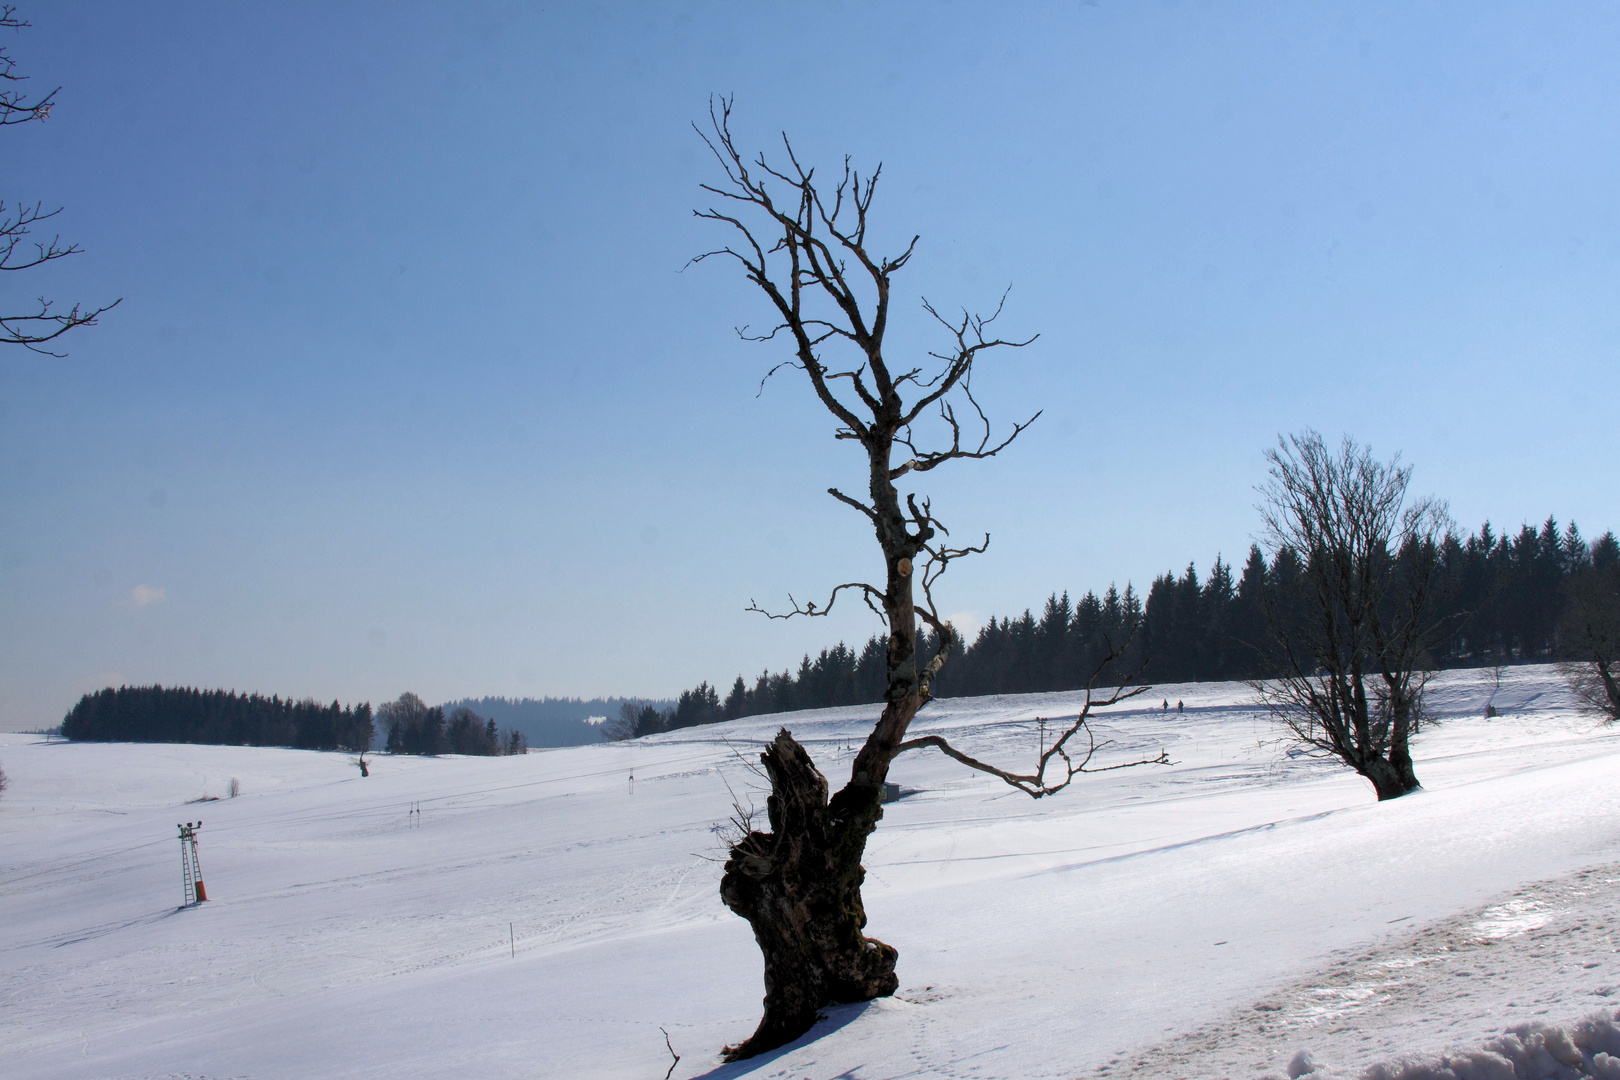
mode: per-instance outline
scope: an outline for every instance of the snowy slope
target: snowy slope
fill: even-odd
[[[892,777],[921,792],[890,806],[869,848],[868,931],[900,948],[901,993],[894,999],[836,1009],[806,1042],[740,1066],[717,1066],[717,1048],[748,1035],[759,1015],[760,961],[747,927],[715,895],[731,798],[763,802],[754,749],[785,722],[837,779],[873,709],[824,710],[511,758],[378,758],[367,780],[341,755],[253,748],[71,744],[0,734],[0,760],[13,784],[0,801],[0,1040],[6,1077],[661,1077],[670,1062],[660,1025],[682,1057],[674,1076],[861,1077],[1251,1076],[1283,1071],[1300,1046],[1343,1074],[1399,1051],[1476,1045],[1513,1020],[1574,1021],[1620,987],[1606,883],[1620,879],[1620,740],[1576,714],[1551,668],[1521,668],[1497,698],[1506,715],[1486,722],[1478,674],[1447,673],[1433,695],[1444,721],[1416,745],[1422,792],[1380,807],[1366,783],[1327,762],[1291,756],[1236,683],[1162,687],[1098,724],[1119,759],[1164,747],[1177,764],[1091,776],[1054,798],[1033,801],[929,751],[902,757]],[[1073,711],[1076,694],[936,701],[913,729],[941,731],[1000,762],[1026,763],[1038,741],[1034,717]],[[209,904],[181,911],[176,823],[198,818]],[[236,776],[243,796],[187,806],[202,794],[221,796]]]

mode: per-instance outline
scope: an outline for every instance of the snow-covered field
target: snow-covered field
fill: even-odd
[[[12,783],[0,802],[0,1072],[9,1078],[662,1077],[671,1063],[661,1026],[681,1057],[673,1076],[893,1079],[904,1077],[1250,1077],[1307,1073],[1350,1075],[1400,1054],[1478,1047],[1513,1023],[1568,1024],[1620,1001],[1620,737],[1576,713],[1551,668],[1519,668],[1497,696],[1504,716],[1480,719],[1486,691],[1476,672],[1442,676],[1432,698],[1443,721],[1416,744],[1421,792],[1380,807],[1367,784],[1330,762],[1292,756],[1234,683],[1160,687],[1098,723],[1111,759],[1166,748],[1176,764],[1090,776],[1054,798],[1033,801],[930,751],[905,756],[892,777],[918,792],[889,807],[868,851],[869,932],[900,948],[901,993],[889,1000],[833,1009],[806,1041],[745,1064],[718,1066],[717,1049],[752,1032],[762,992],[759,957],[746,924],[722,908],[715,891],[732,797],[764,804],[754,749],[785,722],[839,782],[873,709],[841,709],[741,721],[638,741],[493,759],[378,757],[364,780],[345,755],[232,747],[68,744],[0,734],[0,761]],[[1025,764],[1037,748],[1036,717],[1072,711],[1075,694],[937,701],[913,729],[942,731],[997,761]],[[208,904],[182,910],[176,822],[198,819]],[[1573,1052],[1524,1027],[1525,1058]],[[1573,1028],[1591,1056],[1620,1031]],[[1479,1057],[1453,1063],[1452,1076],[1493,1075]]]

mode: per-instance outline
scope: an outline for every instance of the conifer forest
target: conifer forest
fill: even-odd
[[[1204,577],[1191,561],[1179,575],[1169,571],[1153,580],[1144,599],[1129,582],[1122,592],[1111,585],[1100,598],[1090,590],[1076,602],[1067,591],[1051,593],[1041,611],[989,619],[970,642],[959,641],[935,682],[936,694],[950,697],[1078,690],[1115,645],[1129,642],[1122,656],[1103,669],[1098,685],[1256,679],[1268,675],[1267,603],[1285,602],[1305,570],[1296,552],[1283,547],[1269,561],[1255,544],[1240,568],[1218,556]],[[1488,522],[1469,536],[1448,535],[1441,547],[1444,639],[1430,659],[1436,668],[1490,666],[1562,659],[1559,628],[1571,585],[1584,573],[1620,565],[1620,544],[1611,531],[1588,543],[1574,523],[1563,529],[1551,516],[1539,528],[1526,524],[1515,534],[1497,533]],[[843,642],[802,659],[796,671],[762,672],[751,685],[739,674],[724,697],[706,682],[686,691],[665,715],[665,727],[674,728],[781,711],[877,702],[883,687],[884,642],[875,635],[856,650]],[[938,635],[930,635],[925,648],[930,655],[939,648]]]

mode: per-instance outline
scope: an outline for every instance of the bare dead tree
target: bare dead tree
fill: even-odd
[[[1314,430],[1280,440],[1267,454],[1271,479],[1259,487],[1266,542],[1272,550],[1290,549],[1303,559],[1303,574],[1294,595],[1266,597],[1273,646],[1271,678],[1251,683],[1263,703],[1301,745],[1336,756],[1372,783],[1379,800],[1397,797],[1418,788],[1409,742],[1424,720],[1423,695],[1430,676],[1429,651],[1447,627],[1439,611],[1441,588],[1439,544],[1451,524],[1443,503],[1431,498],[1406,501],[1411,471],[1397,456],[1385,464],[1347,436],[1335,453]]]
[[[956,635],[936,604],[933,588],[953,562],[986,551],[989,536],[974,544],[954,544],[928,499],[896,486],[950,462],[991,458],[1006,448],[1040,413],[996,436],[971,387],[975,366],[987,353],[1026,346],[1036,339],[1001,339],[993,329],[1002,304],[990,315],[945,316],[924,299],[921,310],[943,331],[944,346],[921,365],[893,364],[884,352],[894,276],[908,265],[919,240],[915,235],[895,256],[878,256],[868,248],[869,217],[882,166],[863,177],[849,163],[826,184],[799,160],[784,134],[781,166],[741,154],[732,138],[730,99],[711,99],[709,130],[698,129],[724,172],[724,183],[702,187],[719,201],[695,215],[732,229],[733,243],[696,257],[732,259],[769,300],[774,324],[765,332],[737,331],[745,340],[789,343],[793,356],[771,369],[798,368],[836,422],[835,439],[857,443],[867,462],[865,499],[830,488],[827,493],[859,514],[874,530],[883,559],[882,584],[857,580],[835,585],[822,605],[790,599],[786,612],[752,609],[773,618],[826,616],[843,593],[852,592],[886,623],[888,630],[884,708],[853,762],[849,781],[829,798],[829,783],[791,733],[782,728],[760,756],[771,790],[767,803],[770,832],[750,828],[731,845],[721,885],[722,901],[751,924],[765,961],[764,1016],[751,1038],[724,1051],[731,1061],[782,1045],[809,1030],[822,1006],[890,995],[898,985],[895,948],[866,935],[862,895],[864,845],[881,817],[881,787],[896,756],[929,746],[1038,798],[1053,793],[1093,767],[1096,744],[1087,723],[1092,711],[1140,693],[1145,687],[1092,696],[1030,772],[1018,773],[978,760],[935,735],[907,741],[908,727],[930,693]],[[934,631],[935,652],[923,657],[918,620]],[[935,442],[920,429],[932,421]]]
[[[0,199],[0,271],[23,271],[81,252],[79,245],[63,242],[58,234],[44,243],[27,240],[38,226],[61,212],[61,208],[45,210],[42,202],[7,203]],[[95,324],[97,317],[119,304],[119,300],[94,309],[75,304],[68,312],[53,311],[53,301],[40,296],[33,307],[18,314],[0,315],[0,344],[18,345],[47,355],[63,356],[41,346],[78,327]],[[6,47],[0,44],[0,127],[44,121],[50,116],[59,88],[34,98],[22,85],[28,78],[15,72],[15,62]],[[0,29],[22,30],[31,24],[16,17],[13,5],[0,6]]]
[[[606,719],[600,727],[604,741],[625,741],[664,731],[666,716],[648,701],[630,700],[622,703],[618,715]]]
[[[1585,708],[1601,715],[1610,723],[1620,718],[1620,566],[1611,566],[1583,569],[1568,584],[1568,605],[1559,623],[1559,649],[1566,657],[1560,668],[1573,692]]]
[[[623,741],[635,737],[638,715],[642,704],[632,701],[627,701],[622,704],[618,715],[606,719],[601,726],[601,736],[606,741]]]
[[[1484,715],[1487,719],[1497,717],[1499,713],[1494,703],[1495,697],[1499,694],[1502,681],[1509,667],[1503,658],[1497,657],[1483,671],[1482,679],[1490,686],[1490,692],[1485,706]]]

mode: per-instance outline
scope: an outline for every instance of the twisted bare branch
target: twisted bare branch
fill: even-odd
[[[854,508],[863,514],[876,524],[879,518],[875,509],[843,493],[835,488],[828,488],[828,493],[838,500]]]
[[[22,88],[12,85],[27,81],[27,77],[15,73],[15,60],[9,54],[5,46],[0,46],[0,126],[47,120],[60,87],[40,97],[29,100]],[[14,5],[0,6],[0,29],[27,29],[31,24],[16,17]]]
[[[9,209],[0,201],[0,271],[22,271],[81,252],[78,244],[64,243],[58,234],[45,243],[27,242],[34,226],[61,213],[60,208],[44,211],[42,203],[19,204]],[[53,302],[40,296],[35,309],[18,314],[0,316],[0,344],[20,345],[37,353],[58,357],[65,355],[40,347],[77,327],[95,324],[98,316],[114,308],[121,300],[91,309],[77,303],[67,312],[53,312]],[[31,99],[18,84],[28,80],[15,71],[15,59],[0,44],[0,127],[48,119],[58,90]],[[13,5],[0,6],[0,29],[23,29],[31,24],[17,18]]]
[[[38,347],[79,326],[95,325],[98,316],[117,306],[121,299],[95,309],[85,309],[77,304],[66,313],[51,314],[52,301],[41,297],[37,299],[38,309],[32,314],[0,316],[0,344],[17,344],[41,354],[60,358],[67,355]]]
[[[751,599],[746,611],[762,614],[771,619],[788,619],[798,616],[820,617],[830,614],[838,595],[845,590],[861,590],[866,603],[881,619],[885,616],[873,602],[873,598],[882,599],[885,593],[871,584],[852,582],[836,586],[832,591],[826,604],[819,608],[813,600],[801,605],[790,592],[788,599],[792,609],[785,612],[773,612],[759,606]]]
[[[1111,651],[1098,665],[1087,684],[1085,702],[1077,715],[1068,719],[1054,743],[1039,754],[1034,771],[1026,773],[1013,772],[972,756],[954,747],[942,736],[930,735],[902,742],[895,750],[896,755],[913,749],[934,748],[970,768],[996,777],[1033,798],[1040,798],[1062,790],[1071,784],[1076,776],[1152,764],[1173,764],[1162,749],[1156,756],[1096,767],[1090,765],[1096,753],[1108,745],[1108,741],[1098,742],[1088,723],[1093,710],[1112,706],[1148,691],[1149,686],[1118,686],[1104,699],[1094,698],[1094,685],[1106,667],[1123,654],[1124,646]],[[1082,733],[1085,737],[1084,749],[1077,747],[1071,752],[1069,743]]]

